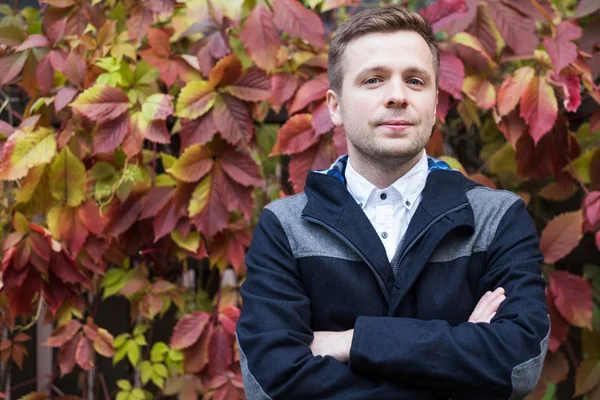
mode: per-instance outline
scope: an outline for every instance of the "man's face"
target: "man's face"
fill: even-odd
[[[391,33],[373,33],[362,36],[348,43],[342,59],[343,80],[341,94],[336,94],[330,90],[327,95],[327,99],[332,120],[337,126],[343,125],[347,134],[349,155],[367,160],[372,159],[385,163],[395,164],[413,159],[426,145],[430,136],[435,119],[437,95],[433,57],[427,43],[418,33],[409,31],[399,31]]]

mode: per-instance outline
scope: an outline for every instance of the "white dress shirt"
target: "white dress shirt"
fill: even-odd
[[[399,245],[403,239],[411,219],[421,200],[421,195],[425,185],[428,173],[428,165],[425,150],[422,157],[413,168],[387,188],[379,189],[362,176],[352,167],[351,159],[348,159],[345,174],[348,189],[350,193],[365,213],[382,241],[388,257],[391,262]]]

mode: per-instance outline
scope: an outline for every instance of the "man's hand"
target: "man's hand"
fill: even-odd
[[[353,336],[353,329],[341,332],[325,331],[320,331],[314,332],[314,339],[310,346],[310,348],[314,356],[324,356],[328,355],[333,357],[339,361],[346,363],[349,359],[349,353]]]
[[[314,332],[314,337],[313,342],[309,345],[314,356],[331,356],[337,360],[344,363],[348,361],[353,335],[353,329],[341,332],[325,331],[320,331]],[[480,300],[469,318],[468,322],[475,323],[489,323],[496,313],[499,306],[506,298],[504,289],[500,287],[492,292],[488,291]]]
[[[492,292],[489,291],[484,294],[476,306],[468,320],[468,322],[475,323],[481,323],[479,322],[489,323],[496,313],[500,304],[503,302],[506,297],[503,288],[500,287]]]

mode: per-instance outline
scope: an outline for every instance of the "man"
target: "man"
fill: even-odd
[[[397,5],[358,13],[340,28],[329,49],[329,75],[331,88],[326,97],[333,122],[346,128],[349,155],[340,158],[329,170],[309,172],[304,193],[270,203],[262,213],[246,258],[247,278],[241,289],[244,304],[237,329],[240,358],[248,399],[520,399],[533,390],[540,374],[547,346],[549,327],[537,234],[522,200],[512,193],[484,188],[444,164],[426,156],[424,150],[435,120],[439,55],[434,35],[424,18]]]

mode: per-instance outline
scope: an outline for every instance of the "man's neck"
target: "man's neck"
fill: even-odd
[[[379,189],[384,189],[390,186],[407,173],[415,166],[424,155],[424,149],[415,156],[407,160],[386,160],[366,158],[358,154],[350,154],[351,164],[355,171]]]

